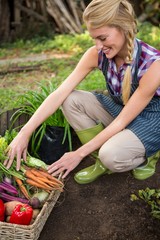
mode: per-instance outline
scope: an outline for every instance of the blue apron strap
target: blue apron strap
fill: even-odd
[[[136,40],[138,48],[137,54],[136,58],[135,71],[131,86],[131,93],[133,93],[135,91],[139,84],[138,77],[138,67],[139,61],[141,54],[142,49],[140,44],[138,40]]]
[[[104,53],[103,52],[103,56],[104,60],[102,64],[102,71],[107,81],[107,79],[108,66],[109,64],[108,59],[106,57]]]

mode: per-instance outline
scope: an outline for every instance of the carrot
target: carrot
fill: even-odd
[[[31,169],[31,172],[36,176],[42,178],[46,178],[43,174],[42,175],[40,171],[35,169]]]
[[[45,170],[41,168],[38,170],[36,171],[38,171],[43,175],[47,177],[49,179],[55,181],[60,184],[63,185],[63,183],[59,180],[51,175]],[[36,170],[35,168],[34,170]]]
[[[38,178],[40,179],[52,186],[61,186],[59,185],[63,186],[63,183],[59,181],[57,182],[55,179],[57,178],[52,178],[52,180],[51,180],[45,176],[47,176],[47,175],[42,173],[41,175],[41,171],[35,169],[31,169],[31,171],[36,177],[40,177]]]
[[[24,177],[30,178],[36,181],[38,178],[38,176],[35,176],[31,170],[32,169],[27,169],[29,170],[26,170],[24,174],[26,176]]]
[[[30,197],[27,190],[22,181],[22,180],[16,177],[14,177],[14,178],[20,189],[20,190],[27,199],[30,199]]]
[[[38,177],[38,179],[51,186],[55,186],[59,187],[60,185],[55,182],[53,182],[46,178],[42,177]]]
[[[45,190],[46,191],[50,192],[52,189],[52,188],[48,186],[46,188],[46,185],[44,185],[41,183],[34,181],[33,179],[27,178],[26,181],[26,183],[31,185]]]
[[[29,183],[29,181],[31,185],[44,189],[49,191],[54,190],[64,191],[63,190],[63,183],[60,181],[56,181],[57,179],[53,177],[52,180],[51,180],[46,177],[50,174],[42,174],[42,172],[35,168],[26,168],[24,174],[26,178],[26,182]]]
[[[25,175],[27,178],[28,180],[28,178],[31,179],[36,182],[40,184],[42,184],[43,187],[47,187],[45,188],[49,190],[50,189],[51,191],[52,188],[47,184],[43,181],[43,179],[36,176],[29,170],[28,169],[25,173]]]
[[[63,186],[61,186],[58,184],[48,180],[49,179],[43,178],[39,178],[39,180],[41,180],[45,183],[47,183],[50,187],[51,185],[52,189],[61,191],[62,193],[63,189]]]

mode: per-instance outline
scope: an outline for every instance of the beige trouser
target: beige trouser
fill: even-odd
[[[99,158],[103,165],[109,169],[114,172],[121,172],[128,171],[135,168],[141,164],[145,161],[145,150],[144,146],[137,136],[131,131],[127,129],[125,129],[112,137],[107,141],[103,144],[99,150]],[[64,102],[62,106],[63,113],[70,124],[74,130],[81,130],[93,127],[100,122],[105,126],[107,126],[112,122],[113,118],[102,106],[101,104],[93,94],[89,92],[74,90]]]

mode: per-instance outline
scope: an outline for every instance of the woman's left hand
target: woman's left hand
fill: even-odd
[[[79,155],[77,151],[71,151],[73,152],[68,152],[63,155],[60,159],[49,166],[48,167],[48,172],[53,176],[60,175],[58,174],[63,173],[62,178],[64,178],[80,163],[83,158]]]

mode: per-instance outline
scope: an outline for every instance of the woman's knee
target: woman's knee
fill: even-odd
[[[107,145],[103,146],[102,146],[99,151],[99,158],[100,160],[106,168],[110,169],[113,172],[122,172],[123,170],[124,167],[125,169],[124,162],[121,162],[120,157],[121,151],[120,149],[120,152],[118,148],[114,146],[114,147],[110,145],[106,146]]]
[[[102,146],[99,151],[99,158],[100,160],[106,168],[110,169],[112,172],[116,172],[114,161],[115,156],[115,152],[110,149],[105,147],[105,148]]]
[[[62,106],[61,106],[63,111],[65,112],[66,111],[71,108],[74,103],[75,105],[75,101],[77,98],[77,91],[74,91],[70,93],[70,94],[65,100],[62,104]]]
[[[99,157],[103,164],[112,171],[115,172],[122,172],[130,170],[136,167],[145,161],[145,150],[144,146],[137,136],[131,131],[127,129],[125,129],[114,136],[107,141],[101,148],[99,152]]]

